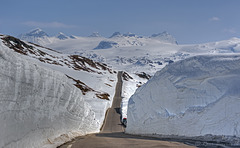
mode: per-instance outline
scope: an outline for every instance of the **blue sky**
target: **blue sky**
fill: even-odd
[[[113,32],[118,31],[122,33],[131,32],[141,35],[149,36],[154,33],[158,33],[166,31],[173,35],[180,44],[200,43],[223,40],[233,37],[240,37],[240,0],[5,0],[0,2],[1,9],[0,18],[0,33],[12,35],[16,36],[38,27],[42,29],[50,35],[54,35],[60,32],[70,35],[87,36],[93,32],[98,32],[102,35],[107,37],[111,35]]]

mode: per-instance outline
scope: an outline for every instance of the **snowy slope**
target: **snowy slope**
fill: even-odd
[[[152,75],[158,70],[162,68],[170,62],[176,59],[181,59],[187,55],[183,54],[176,54],[181,48],[181,46],[175,44],[165,43],[161,41],[155,39],[145,38],[125,37],[117,38],[109,40],[101,37],[88,38],[84,37],[79,37],[73,40],[71,39],[63,40],[54,42],[50,44],[46,44],[46,46],[57,50],[65,53],[76,54],[92,59],[95,61],[102,62],[112,66],[115,69],[127,71],[132,73],[139,72],[146,72]]]
[[[46,144],[50,147],[58,145],[76,136],[94,132],[98,132],[103,122],[105,112],[112,102],[116,81],[116,73],[105,64],[95,62],[89,59],[75,55],[66,55],[38,45],[27,43],[13,37],[1,35],[0,46],[1,73],[0,77],[2,85],[0,92],[1,110],[0,131],[0,147],[41,147]]]
[[[228,40],[216,42],[202,44],[188,45],[181,45],[177,44],[177,42],[170,34],[166,32],[154,34],[150,37],[143,37],[130,33],[122,34],[116,31],[110,38],[98,37],[76,37],[76,39],[69,39],[63,40],[55,39],[50,43],[45,43],[46,46],[64,53],[77,54],[95,60],[93,61],[103,62],[107,64],[112,66],[114,69],[123,70],[133,74],[137,72],[145,72],[148,74],[153,75],[157,71],[161,69],[170,63],[191,57],[191,56],[207,54],[230,53],[240,53],[240,39],[234,38]]]
[[[130,98],[128,108],[128,120],[127,133],[142,134],[155,134],[168,135],[191,136],[201,136],[209,134],[216,135],[224,135],[240,137],[240,125],[239,127],[240,119],[239,117],[240,113],[239,107],[240,103],[240,89],[239,85],[240,81],[240,54],[234,55],[202,56],[193,57],[169,65],[157,72],[151,80],[137,90],[135,94]]]

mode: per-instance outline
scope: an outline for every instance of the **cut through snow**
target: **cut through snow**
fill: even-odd
[[[171,64],[156,73],[153,78],[137,90],[135,94],[130,98],[128,106],[128,123],[126,131],[127,133],[140,134],[156,134],[165,135],[190,136],[219,135],[223,135],[240,137],[240,117],[240,112],[239,108],[240,104],[240,55],[222,55],[217,56],[197,56]]]

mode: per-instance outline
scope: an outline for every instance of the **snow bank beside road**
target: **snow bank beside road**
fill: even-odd
[[[130,98],[134,93],[138,87],[147,82],[147,79],[141,78],[135,74],[130,75],[128,74],[132,79],[128,78],[130,79],[125,79],[123,78],[122,92],[121,96],[122,94],[121,110],[122,119],[121,120],[124,118],[127,118],[127,116],[128,102]]]
[[[122,119],[125,118],[127,118],[127,110],[129,98],[133,95],[136,89],[136,82],[135,82],[132,80],[127,80],[129,81],[123,80],[122,91],[122,98],[121,107],[121,111]]]
[[[0,147],[8,148],[17,147],[28,148],[37,147],[41,147],[46,144],[50,143],[56,138],[60,136],[68,140],[72,137],[83,134],[94,132],[97,130],[99,125],[95,122],[95,115],[89,104],[84,101],[83,96],[80,90],[74,86],[64,74],[43,67],[33,63],[31,60],[25,60],[22,55],[17,54],[10,50],[0,41],[0,80],[1,84],[0,91],[0,134]]]
[[[239,119],[240,111],[239,107],[240,103],[240,55],[234,55],[222,56],[200,56],[194,57],[168,65],[160,71],[157,72],[153,78],[137,90],[135,94],[130,98],[128,108],[128,123],[126,131],[127,133],[140,134],[155,134],[168,135],[191,136],[203,136],[208,134],[217,135],[227,135],[240,137],[240,117]]]

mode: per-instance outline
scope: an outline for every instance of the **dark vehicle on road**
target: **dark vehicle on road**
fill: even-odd
[[[126,128],[127,124],[127,118],[123,118],[122,121],[122,123]]]

